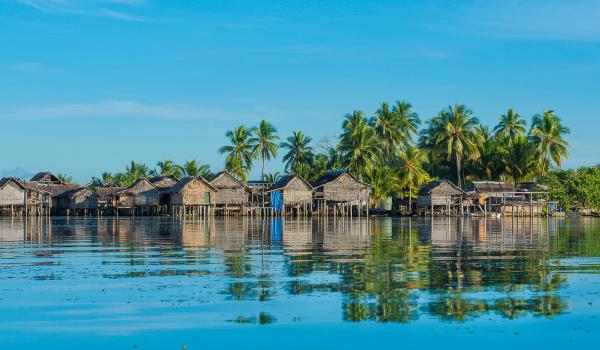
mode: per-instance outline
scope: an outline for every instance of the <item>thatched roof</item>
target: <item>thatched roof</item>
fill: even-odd
[[[279,178],[277,182],[274,183],[270,191],[274,191],[281,190],[287,188],[290,183],[296,178],[300,179],[306,186],[308,190],[313,190],[313,186],[300,176],[292,174],[285,174]]]
[[[436,180],[438,181],[433,181],[426,184],[419,189],[418,195],[422,196],[437,195],[462,195],[464,192],[450,181],[448,180]]]
[[[80,188],[81,186],[77,184],[58,184],[42,182],[32,181],[27,181],[29,182],[24,182],[25,186],[32,190],[46,192],[53,196],[59,196],[68,191],[71,191]]]
[[[0,180],[0,189],[4,188],[8,183],[13,182],[15,183],[24,190],[27,190],[27,188],[21,181],[21,180],[15,177],[6,177],[1,179]]]
[[[119,187],[114,184],[113,184],[109,186],[100,186],[95,188],[95,192],[99,195],[98,196],[104,200],[107,200],[118,192],[124,189],[124,187]]]
[[[178,180],[175,176],[167,174],[161,174],[150,179],[150,182],[157,188],[163,190],[171,187],[175,185],[178,181]]]
[[[142,177],[135,182],[131,185],[122,189],[119,191],[115,192],[115,194],[136,194],[144,191],[148,189],[156,189],[156,187],[147,179],[143,177]]]
[[[62,180],[61,180],[56,176],[50,172],[46,171],[47,172],[40,172],[33,176],[30,181],[40,182],[43,183],[60,184],[64,184]]]
[[[210,182],[212,185],[216,187],[217,186],[213,184],[216,182],[222,177],[227,177],[231,179],[240,186],[244,188],[249,191],[253,190],[246,184],[238,179],[229,172],[227,170],[223,170],[214,175],[214,176]]]
[[[173,186],[166,192],[169,193],[178,193],[184,190],[187,186],[189,184],[196,180],[203,182],[204,184],[216,192],[218,192],[218,189],[212,185],[207,180],[200,176],[196,177],[189,176],[181,179]]]
[[[516,191],[515,187],[513,183],[506,182],[488,181],[473,181],[472,183],[476,192],[479,193],[487,193],[510,192],[514,192]]]
[[[319,177],[311,186],[315,189],[337,179],[341,176],[345,174],[349,175],[353,180],[362,185],[369,187],[374,187],[361,181],[351,173],[345,169],[338,169],[336,170],[332,170],[328,171]]]
[[[78,187],[80,188],[73,189],[65,192],[58,196],[60,197],[73,198],[82,193],[85,192],[90,196],[98,196],[98,194],[94,191],[87,187]]]

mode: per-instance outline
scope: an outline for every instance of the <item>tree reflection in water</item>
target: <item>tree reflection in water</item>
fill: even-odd
[[[231,322],[265,324],[277,322],[277,317],[266,307],[275,302],[279,305],[293,304],[297,299],[315,301],[324,294],[340,305],[342,320],[350,322],[369,321],[407,323],[423,317],[452,322],[461,322],[487,315],[496,315],[510,320],[528,316],[549,318],[566,312],[570,307],[563,291],[568,282],[566,272],[576,269],[598,270],[597,266],[565,266],[561,261],[564,257],[597,256],[600,251],[600,236],[591,233],[600,229],[599,222],[587,222],[583,225],[565,224],[564,220],[539,218],[516,219],[450,218],[418,219],[405,218],[339,219],[325,218],[281,219],[247,218],[215,218],[208,220],[174,220],[170,218],[100,218],[42,219],[47,221],[0,221],[0,231],[5,241],[22,241],[31,246],[32,266],[46,266],[46,269],[31,269],[29,277],[34,280],[75,278],[71,273],[92,274],[99,270],[102,278],[118,279],[159,278],[186,276],[198,279],[198,288],[208,288],[211,301],[223,300],[229,303],[257,303],[252,312],[240,312]],[[57,256],[67,261],[68,256],[82,253],[68,246],[84,241],[91,242],[90,255],[103,253],[101,265],[88,266],[76,265],[62,274],[52,269]],[[217,276],[212,285],[202,286],[203,276]],[[12,259],[10,248],[3,255]]]

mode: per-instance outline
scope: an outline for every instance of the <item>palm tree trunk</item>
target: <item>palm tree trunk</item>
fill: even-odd
[[[261,172],[261,178],[263,182],[265,178],[264,175],[264,171],[265,159],[263,155],[262,159]]]
[[[459,157],[457,153],[455,156],[456,167],[457,173],[457,178],[458,186],[461,190],[462,189],[461,182],[460,172],[460,168]]]
[[[408,210],[409,214],[412,214],[412,188],[409,184],[409,206]]]

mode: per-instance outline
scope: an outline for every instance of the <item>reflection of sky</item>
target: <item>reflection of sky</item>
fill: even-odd
[[[488,337],[517,337],[526,343],[535,339],[527,332],[556,327],[548,336],[557,342],[568,339],[591,340],[592,334],[586,332],[598,326],[598,304],[600,253],[581,255],[581,247],[599,247],[600,238],[585,233],[599,226],[595,221],[564,221],[557,227],[570,228],[570,232],[548,232],[546,221],[518,221],[518,230],[508,229],[514,222],[450,219],[451,227],[462,227],[462,232],[447,228],[448,221],[383,219],[328,222],[288,220],[275,222],[247,219],[216,219],[209,222],[162,219],[70,219],[69,224],[63,219],[51,219],[51,235],[35,233],[44,227],[0,220],[0,236],[7,232],[12,239],[0,242],[0,342],[17,346],[27,342],[73,345],[69,339],[77,339],[84,344],[93,339],[92,349],[112,344],[121,347],[139,343],[149,348],[184,344],[202,346],[226,343],[258,348],[261,343],[246,343],[243,339],[258,341],[262,335],[274,343],[284,344],[284,335],[293,336],[298,328],[305,331],[305,337],[286,345],[295,349],[314,341],[333,341],[335,335],[345,335],[337,343],[354,349],[364,342],[361,337],[373,337],[378,341],[405,341],[435,344],[437,338],[418,339],[428,330],[453,340],[468,335],[475,339]],[[344,308],[354,301],[361,307],[373,307],[374,313],[357,323],[342,321],[348,315]],[[492,306],[509,298],[526,304],[512,321]],[[377,323],[392,315],[399,301],[406,309],[406,323]],[[540,315],[536,308],[543,300],[550,309],[554,300],[564,305],[552,315]],[[457,322],[454,307],[465,307],[462,322]],[[274,227],[281,227],[281,235],[272,231]],[[522,282],[508,283],[506,276]],[[542,290],[545,281],[551,289]]]

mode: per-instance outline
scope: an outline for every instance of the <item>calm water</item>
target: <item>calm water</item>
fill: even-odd
[[[418,219],[290,220],[219,218],[206,222],[198,220],[180,221],[167,218],[133,219],[58,218],[28,221],[0,217],[0,349],[177,349],[236,348],[251,349],[277,346],[283,349],[363,348],[375,345],[429,348],[459,344],[463,348],[478,348],[595,346],[600,337],[600,219]]]

